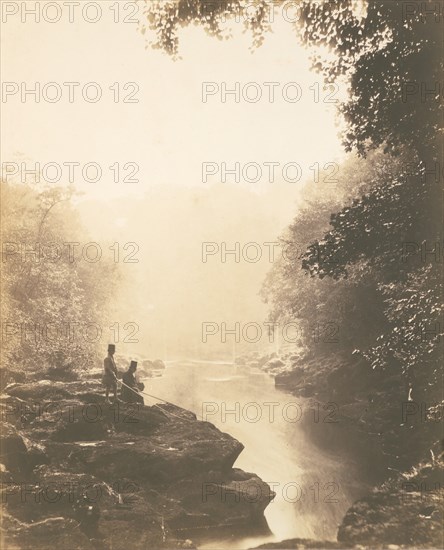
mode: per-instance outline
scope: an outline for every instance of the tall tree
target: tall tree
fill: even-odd
[[[39,188],[35,186],[2,182],[2,283],[2,365],[12,370],[28,372],[37,371],[50,367],[64,367],[75,370],[94,365],[98,358],[99,346],[103,344],[96,330],[102,327],[107,313],[107,294],[113,289],[117,279],[116,264],[107,261],[87,262],[69,243],[85,244],[90,242],[82,227],[71,205],[72,192],[69,188],[53,187]]]

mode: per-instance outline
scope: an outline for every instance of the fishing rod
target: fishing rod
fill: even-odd
[[[190,412],[186,409],[166,400],[143,391],[138,391],[124,383],[122,380],[116,380],[137,395],[141,394],[163,402],[167,404],[178,408],[188,412]],[[156,404],[152,404],[157,407],[164,412],[182,420],[186,420],[191,422],[193,420],[176,415],[170,411],[168,411]],[[193,413],[202,420],[204,418],[195,413]]]

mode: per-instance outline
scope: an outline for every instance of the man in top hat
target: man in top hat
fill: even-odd
[[[137,368],[137,361],[131,361],[127,372],[123,374],[122,378],[121,399],[127,402],[144,403],[143,397],[142,395],[138,395],[139,391],[143,391],[144,387],[143,383],[138,383],[135,376],[135,372]]]
[[[113,357],[116,349],[114,344],[108,344],[108,354],[104,361],[104,372],[103,376],[102,381],[105,386],[106,390],[106,401],[110,404],[109,396],[109,392],[111,388],[114,395],[114,401],[117,402],[117,375],[118,371]]]

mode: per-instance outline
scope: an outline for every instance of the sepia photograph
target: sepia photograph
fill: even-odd
[[[444,549],[444,193],[444,0],[0,0],[0,550],[417,550]]]

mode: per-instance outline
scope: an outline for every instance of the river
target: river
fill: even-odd
[[[308,401],[294,397],[275,388],[274,379],[269,375],[258,370],[239,369],[232,365],[215,362],[188,361],[184,362],[169,362],[162,376],[144,380],[146,391],[194,412],[239,440],[245,447],[234,466],[249,472],[254,472],[271,485],[277,495],[264,512],[271,534],[254,537],[237,537],[207,541],[198,546],[202,550],[241,550],[271,541],[277,541],[289,538],[311,538],[319,540],[335,540],[338,526],[350,505],[365,492],[356,467],[349,459],[319,449],[309,438],[309,430],[304,430],[298,416],[303,407],[307,407]],[[312,414],[314,423],[316,416],[312,410],[302,414]],[[146,405],[156,401],[145,398]]]

